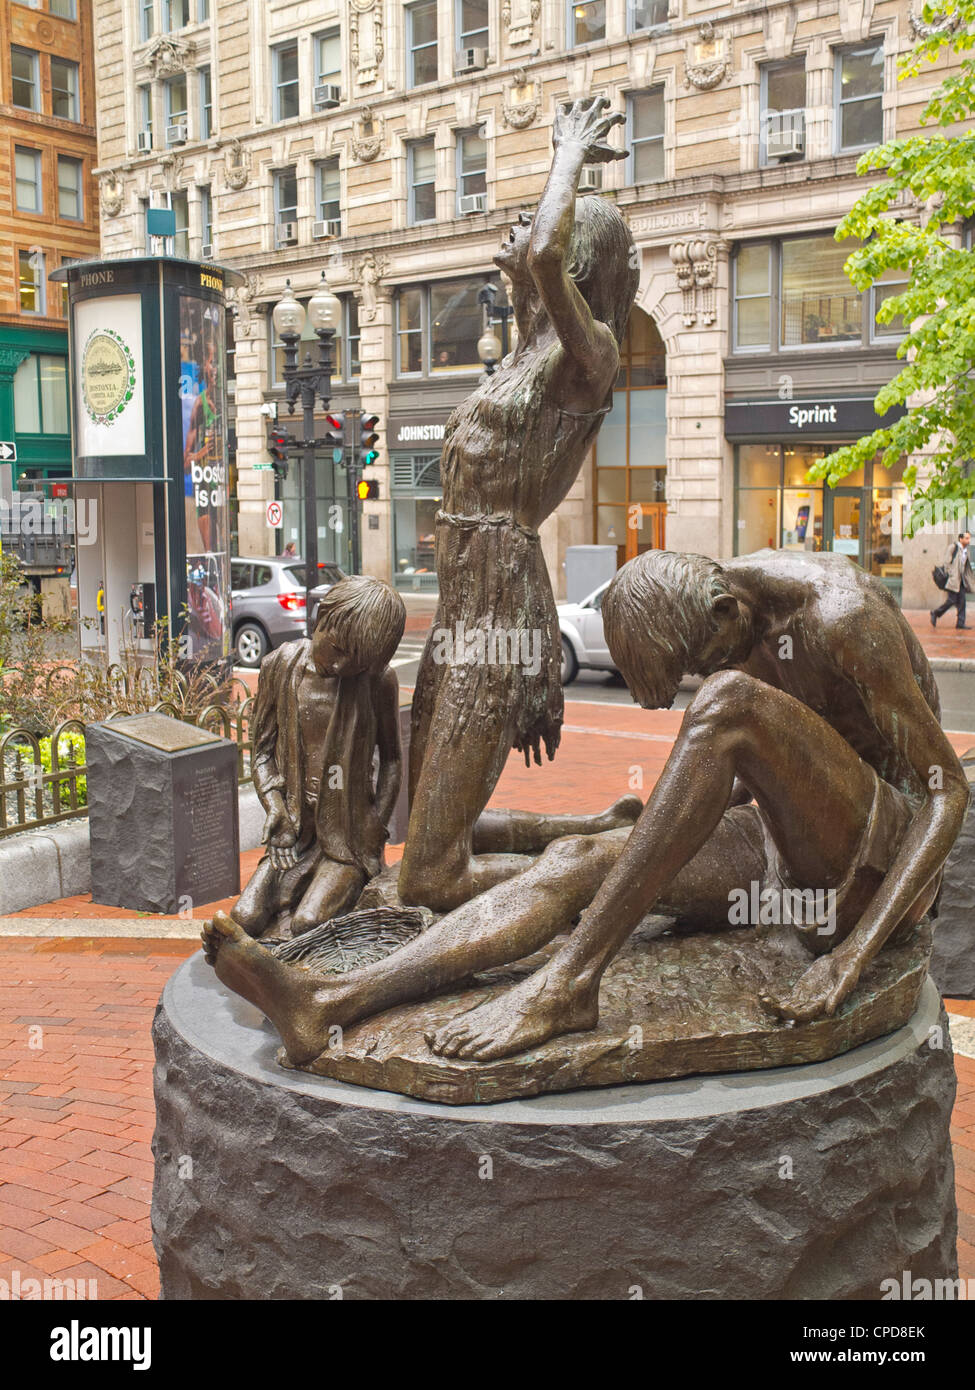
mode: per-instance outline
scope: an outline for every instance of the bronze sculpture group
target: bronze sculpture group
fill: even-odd
[[[912,937],[937,896],[942,865],[963,821],[969,789],[940,723],[937,690],[924,653],[886,588],[842,555],[768,551],[720,563],[702,557],[650,550],[620,569],[602,603],[608,646],[636,701],[646,708],[668,708],[685,673],[702,677],[665,767],[645,806],[630,796],[598,815],[552,816],[485,809],[511,748],[554,757],[562,719],[559,631],[537,529],[570,489],[607,410],[638,277],[632,238],[611,201],[575,197],[582,164],[621,157],[605,138],[618,117],[599,98],[566,108],[557,116],[553,168],[534,219],[520,218],[497,259],[509,277],[519,332],[517,348],[451,417],[443,448],[443,509],[437,517],[438,630],[528,629],[541,635],[537,663],[438,660],[428,640],[414,697],[409,776],[411,811],[394,903],[431,909],[436,921],[390,954],[342,974],[329,974],[268,947],[352,910],[380,869],[385,829],[401,776],[395,677],[387,665],[403,631],[403,603],[386,584],[360,577],[336,585],[322,606],[314,639],[283,648],[261,667],[253,777],[267,813],[268,853],[231,915],[218,914],[204,932],[205,950],[221,981],[257,1005],[275,1025],[292,1065],[312,1065],[335,1034],[400,1006],[462,990],[477,975],[544,952],[542,963],[487,999],[425,1030],[429,1056],[476,1065],[515,1056],[530,1070],[533,1048],[597,1027],[603,974],[649,911],[670,917],[673,935],[727,932],[734,895],[829,894],[829,919],[797,921],[792,929],[810,954],[785,988],[770,987],[763,1000],[772,1027],[785,1028],[832,1017],[848,1001],[878,953]]]

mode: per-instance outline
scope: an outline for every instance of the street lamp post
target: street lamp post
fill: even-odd
[[[503,360],[509,350],[509,335],[508,322],[514,311],[512,306],[495,304],[498,288],[495,284],[487,283],[478,291],[478,301],[484,308],[484,332],[478,342],[477,351],[488,375],[493,374],[499,361]],[[496,326],[502,331],[500,341],[493,330]]]
[[[317,449],[325,447],[325,442],[315,439],[315,404],[318,397],[328,409],[333,358],[333,343],[341,311],[340,301],[329,291],[323,270],[321,282],[308,304],[307,314],[318,337],[318,362],[313,364],[310,348],[302,364],[298,365],[298,346],[307,313],[295,297],[289,279],[284,294],[272,313],[275,329],[284,346],[284,376],[289,414],[293,414],[300,398],[303,414],[303,435],[301,443],[304,510],[306,583],[306,631],[310,638],[313,630],[311,592],[318,584],[318,544],[317,499],[315,459]]]

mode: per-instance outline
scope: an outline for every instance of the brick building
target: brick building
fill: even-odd
[[[58,266],[99,255],[97,187],[92,173],[96,156],[91,0],[34,0],[33,4],[0,1],[0,355],[0,440],[16,443],[17,461],[11,469],[0,466],[2,488],[42,486],[49,496],[72,471],[66,367],[68,345],[63,292],[46,278]]]
[[[289,276],[299,296],[311,294],[324,266],[345,307],[333,408],[360,407],[383,418],[379,500],[365,504],[364,567],[409,589],[434,588],[431,537],[439,495],[438,442],[448,412],[479,380],[480,287],[497,276],[491,258],[518,212],[537,203],[548,167],[556,102],[602,92],[627,118],[613,136],[630,151],[626,160],[585,171],[588,190],[617,200],[640,248],[641,280],[613,409],[572,493],[542,531],[556,592],[562,593],[565,546],[596,541],[616,546],[619,561],[650,544],[730,556],[765,545],[839,549],[856,556],[900,593],[929,562],[900,541],[900,479],[875,468],[834,494],[805,483],[804,468],[821,451],[872,427],[872,395],[895,372],[898,330],[875,323],[876,303],[894,284],[857,297],[842,271],[847,250],[831,239],[837,221],[865,185],[854,177],[858,154],[883,138],[916,130],[921,106],[947,70],[942,62],[908,83],[896,82],[896,63],[923,24],[907,0],[794,0],[719,5],[700,0],[331,0],[315,6],[276,0],[246,7],[231,0],[95,0],[103,254],[122,256],[146,250],[146,208],[167,205],[177,214],[176,252],[230,263],[247,275],[235,322],[238,543],[241,553],[265,553],[300,533],[293,478],[283,486],[286,525],[276,535],[265,526],[265,502],[280,485],[263,468],[267,405],[282,396],[280,351],[268,315]],[[323,467],[319,480],[323,555],[343,560],[344,537],[329,524],[345,491],[340,471]]]

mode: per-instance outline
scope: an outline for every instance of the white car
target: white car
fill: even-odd
[[[563,686],[572,683],[581,668],[617,672],[609,651],[604,633],[601,605],[610,581],[607,581],[579,603],[564,603],[557,605],[562,649],[561,679]]]

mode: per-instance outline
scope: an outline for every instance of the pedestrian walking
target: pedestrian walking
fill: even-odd
[[[963,630],[967,629],[966,616],[967,594],[975,591],[975,571],[972,566],[970,549],[971,539],[970,532],[960,533],[957,542],[953,543],[945,557],[944,568],[947,573],[947,581],[944,586],[945,599],[942,605],[930,612],[931,625],[936,627],[938,619],[952,607],[956,608],[956,629]]]

